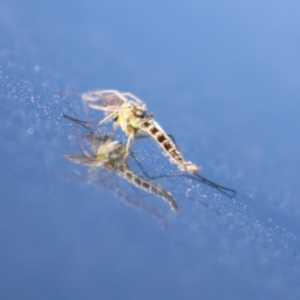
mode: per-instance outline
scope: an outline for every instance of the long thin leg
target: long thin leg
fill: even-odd
[[[77,119],[77,118],[67,115],[63,113],[61,116],[65,118],[82,126],[86,129],[91,133],[93,133],[93,131],[87,126],[84,124],[89,124],[90,122]]]
[[[136,96],[134,94],[127,92],[122,93],[116,90],[97,90],[99,91],[90,92],[81,94],[82,99],[85,101],[92,101],[90,102],[98,101],[102,100],[104,104],[111,104],[117,106],[121,106],[123,103],[130,102],[134,105],[138,104],[139,105],[144,105],[144,102]],[[105,97],[111,97],[109,98],[116,97],[117,101],[107,101],[106,102]]]
[[[180,177],[182,176],[193,180],[197,180],[203,183],[216,189],[228,197],[232,199],[235,198],[237,192],[233,189],[225,187],[210,180],[196,173],[192,173],[194,174],[192,175],[181,173],[177,173],[179,174],[167,175],[162,175],[151,177],[150,178],[150,179],[169,178],[169,177],[174,178]]]
[[[127,140],[125,149],[125,153],[129,153],[130,151],[130,145],[133,138],[131,135],[130,135]]]
[[[144,102],[136,96],[133,94],[129,92],[120,92],[116,90],[104,90],[100,91],[96,91],[98,96],[102,97],[106,95],[104,94],[110,94],[114,95],[120,99],[124,102],[128,101],[128,97],[132,99],[138,103],[140,104],[144,104]]]
[[[140,104],[144,104],[144,102],[136,96],[134,94],[127,92],[122,93],[123,96],[128,97],[129,97],[135,101]]]
[[[136,157],[132,151],[131,150],[131,155],[141,170],[144,175],[145,176],[150,179],[171,178],[184,177],[199,181],[212,187],[216,189],[227,196],[232,199],[236,196],[236,191],[233,189],[225,187],[214,182],[204,177],[199,174],[195,173],[192,175],[181,173],[169,175],[165,175],[151,176],[146,172],[142,165]]]
[[[131,150],[131,155],[137,164],[144,175],[147,179],[153,179],[171,177],[179,177],[183,175],[183,176],[186,174],[178,174],[174,176],[172,175],[163,175],[151,177],[145,170],[142,165],[137,159],[132,151]],[[217,214],[221,216],[223,215],[220,211],[208,204],[198,199],[192,198],[194,197],[188,197],[198,203],[199,203],[212,211]],[[187,196],[181,195],[182,197],[186,197]],[[195,179],[194,177],[193,179]]]
[[[119,91],[115,90],[97,90],[97,91],[85,93],[81,94],[82,99],[85,101],[97,101],[101,100],[102,97],[112,95],[116,96],[116,97],[124,102],[128,101],[127,100]]]
[[[83,124],[89,124],[100,125],[109,120],[109,119],[113,119],[115,114],[115,112],[113,112],[109,114],[101,120],[97,122],[91,121],[86,121],[82,120],[72,117],[69,116],[65,114],[62,114],[62,117],[64,117],[75,122]]]
[[[167,134],[176,146],[177,148],[178,150],[179,148],[173,135],[169,134]]]
[[[86,129],[89,134],[91,134],[93,139],[95,138],[95,132],[80,120],[79,120],[74,117],[69,116],[64,114],[62,114],[62,118],[63,117],[81,126],[85,129]],[[80,147],[85,156],[90,157],[91,157],[90,153],[86,150],[84,148],[83,144],[82,139],[79,132],[77,125],[76,127],[76,131],[78,142],[79,140]],[[92,149],[94,154],[95,149]],[[94,141],[93,144],[94,146]]]

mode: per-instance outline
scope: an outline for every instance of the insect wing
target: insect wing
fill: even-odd
[[[75,163],[92,167],[96,167],[103,166],[103,162],[98,159],[92,157],[76,155],[72,154],[63,154],[63,156],[67,158],[69,160]]]
[[[107,112],[120,112],[130,109],[128,108],[120,107],[107,105],[95,104],[91,104],[90,102],[89,107],[90,107],[97,110],[101,110]]]

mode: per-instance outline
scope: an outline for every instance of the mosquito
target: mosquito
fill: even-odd
[[[95,124],[100,125],[107,121],[112,120],[114,121],[114,129],[120,127],[128,137],[125,149],[128,153],[132,141],[139,132],[144,132],[152,137],[159,145],[167,155],[172,163],[177,164],[180,170],[192,173],[199,172],[200,168],[190,161],[186,161],[175,143],[172,139],[161,127],[154,119],[154,113],[147,113],[147,108],[144,102],[132,93],[124,92],[120,92],[116,90],[98,90],[96,91],[80,94],[83,101],[92,102],[101,102],[99,103],[88,103],[88,106],[94,109],[103,111],[106,115],[104,118]],[[92,122],[87,122],[83,121],[83,123],[90,123]]]
[[[133,185],[150,193],[152,193],[160,197],[167,202],[173,211],[177,211],[178,207],[176,202],[171,195],[171,194],[158,185],[140,176],[130,169],[130,168],[126,162],[129,153],[121,142],[114,140],[111,135],[104,135],[100,133],[89,130],[91,145],[91,153],[83,149],[83,155],[69,154],[63,154],[67,159],[75,163],[92,167],[95,171],[95,168],[104,168],[109,171],[116,171],[118,175],[124,178],[128,182]],[[74,117],[64,116],[72,121],[79,122]]]

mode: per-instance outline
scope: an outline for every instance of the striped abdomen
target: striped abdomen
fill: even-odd
[[[199,167],[198,167],[191,162],[185,160],[175,144],[165,132],[150,119],[143,121],[140,125],[141,130],[143,130],[153,137],[163,149],[174,163],[176,163],[179,167],[182,170],[194,173],[195,172],[199,171]]]
[[[124,163],[117,166],[116,165],[116,169],[123,178],[124,178],[130,183],[137,187],[146,191],[154,194],[161,197],[162,198],[168,203],[173,211],[177,211],[178,207],[176,202],[172,197],[170,193],[169,193],[159,186],[153,183],[152,183],[136,174],[131,169],[130,171],[129,167]]]

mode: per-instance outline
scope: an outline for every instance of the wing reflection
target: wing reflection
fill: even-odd
[[[79,140],[82,151],[81,155],[67,153],[62,155],[72,162],[83,165],[88,166],[87,177],[89,180],[107,188],[112,191],[117,196],[124,201],[144,210],[153,215],[162,219],[162,217],[157,210],[148,204],[144,203],[140,198],[129,193],[120,187],[117,181],[112,178],[111,173],[115,173],[124,179],[133,186],[155,195],[159,197],[168,203],[172,211],[177,211],[178,207],[176,202],[173,198],[170,193],[165,190],[160,186],[137,174],[128,166],[127,161],[129,152],[126,151],[126,147],[120,142],[113,139],[112,135],[105,135],[98,131],[94,131],[83,124],[81,124],[85,129],[87,131],[79,136]],[[72,121],[77,121],[73,117],[64,116]],[[87,150],[83,143],[87,143],[89,150]]]

